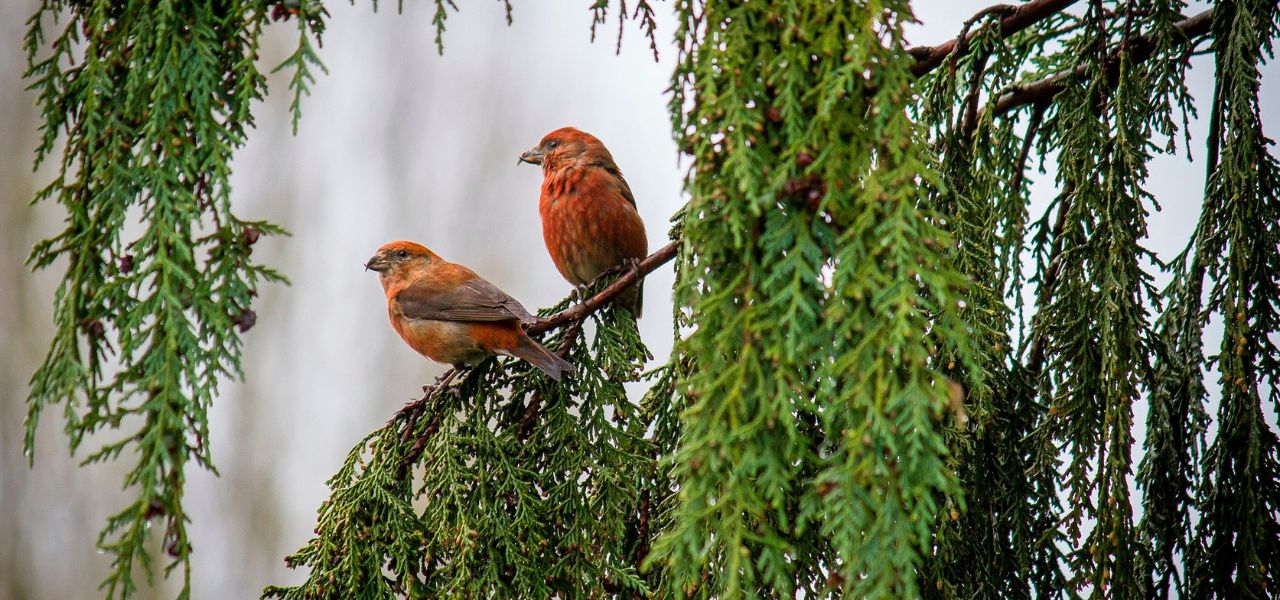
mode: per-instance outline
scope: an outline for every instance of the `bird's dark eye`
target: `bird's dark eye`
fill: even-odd
[[[398,258],[403,259],[404,259],[408,258],[409,254],[406,250],[401,250],[397,252],[397,254]]]
[[[547,144],[548,149],[557,147],[558,146],[560,142],[557,140],[550,140]]]

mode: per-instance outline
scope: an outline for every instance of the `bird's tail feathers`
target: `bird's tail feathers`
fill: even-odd
[[[575,372],[575,366],[570,362],[551,352],[541,345],[525,335],[521,335],[516,348],[512,351],[513,355],[531,363],[556,381],[561,381],[563,374]]]

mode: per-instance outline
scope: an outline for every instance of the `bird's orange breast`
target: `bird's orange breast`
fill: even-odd
[[[417,352],[435,361],[453,365],[473,364],[495,353],[504,353],[518,345],[519,327],[517,321],[489,322],[465,322],[419,319],[411,319],[397,313],[392,309],[389,314],[393,327],[406,343]]]
[[[580,168],[558,173],[549,173],[544,181],[539,206],[546,246],[557,268],[566,279],[577,285],[588,283],[603,271],[619,264],[628,258],[641,259],[647,255],[647,240],[643,224],[634,205],[622,195],[618,182],[611,179],[615,176],[602,169]]]

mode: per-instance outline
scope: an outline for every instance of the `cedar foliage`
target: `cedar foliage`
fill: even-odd
[[[351,450],[319,512],[316,536],[286,561],[310,574],[298,587],[266,587],[267,597],[829,597],[1270,597],[1280,571],[1280,441],[1263,416],[1280,405],[1280,169],[1260,120],[1259,70],[1280,30],[1280,10],[1269,0],[1225,1],[1192,16],[1179,1],[1044,0],[988,7],[960,26],[953,44],[906,49],[902,26],[914,18],[907,0],[781,1],[678,0],[670,107],[675,137],[690,163],[687,205],[673,218],[672,245],[644,261],[634,279],[675,258],[675,350],[665,366],[640,374],[647,353],[628,314],[607,304],[619,286],[600,281],[585,308],[562,302],[534,332],[579,366],[577,376],[557,386],[520,362],[494,360],[448,375]],[[130,431],[86,460],[137,459],[125,483],[138,498],[109,521],[98,543],[115,561],[103,585],[107,598],[131,596],[137,570],[151,575],[147,525],[161,522],[170,570],[191,565],[181,487],[188,462],[212,469],[205,414],[221,375],[238,375],[239,329],[251,327],[255,285],[281,277],[249,257],[257,236],[280,228],[233,215],[226,165],[252,125],[250,103],[266,91],[256,61],[261,31],[273,21],[294,21],[300,41],[289,61],[295,125],[319,60],[314,51],[328,14],[317,1],[196,2],[45,1],[28,23],[29,78],[46,118],[37,163],[61,148],[57,176],[35,199],[65,205],[68,229],[32,250],[34,268],[66,260],[48,357],[32,379],[27,448],[44,407],[61,402],[72,452],[88,434]],[[1157,199],[1146,189],[1147,163],[1182,140],[1186,149],[1206,145],[1207,183],[1200,220],[1183,253],[1165,263],[1142,246]],[[1212,52],[1216,77],[1206,141],[1187,137],[1186,114],[1206,105],[1182,84],[1191,55]],[[597,1],[590,27],[632,19],[658,52],[651,3]],[[1029,213],[1029,185],[1051,163],[1058,195],[1043,214]],[[638,406],[627,399],[621,384],[643,378],[652,383]],[[1135,450],[1137,403],[1148,406],[1144,448]],[[1209,321],[1225,323],[1221,348],[1204,349]],[[137,239],[123,238],[132,210],[148,225]],[[436,0],[437,44],[454,4]],[[1163,290],[1152,283],[1161,269],[1173,277]]]

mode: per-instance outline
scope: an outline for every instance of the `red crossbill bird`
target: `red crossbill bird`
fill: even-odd
[[[644,258],[647,254],[647,237],[632,192],[610,153],[597,137],[570,127],[565,127],[548,133],[536,147],[520,155],[519,161],[542,166],[543,174],[539,207],[545,243],[555,265],[564,278],[577,287],[589,283],[606,270]],[[640,318],[642,303],[641,283],[637,283],[621,295],[618,301],[630,309],[636,318]]]
[[[521,325],[538,321],[520,303],[467,267],[446,261],[425,247],[409,241],[397,241],[383,245],[366,264],[366,269],[378,272],[386,296],[388,313],[392,326],[408,345],[427,358],[456,367],[475,363],[495,353],[525,359],[557,381],[575,369],[572,364],[549,351],[526,335]]]

